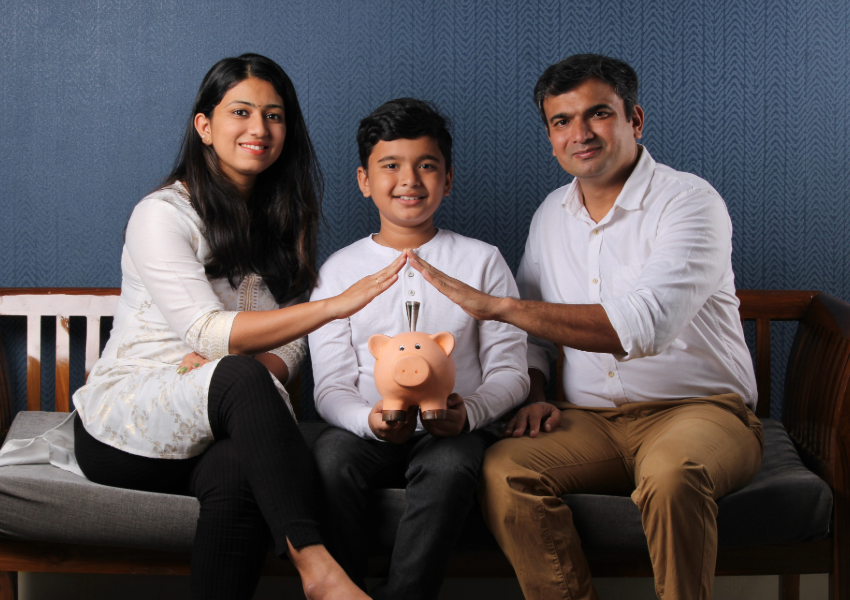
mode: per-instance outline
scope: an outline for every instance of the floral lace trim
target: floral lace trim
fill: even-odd
[[[306,338],[301,338],[281,347],[269,351],[269,353],[276,355],[283,360],[287,367],[289,374],[288,382],[292,380],[298,373],[301,365],[307,353],[307,345]]]
[[[229,342],[232,325],[238,311],[212,311],[199,318],[187,333],[187,343],[195,352],[211,361],[229,355]]]

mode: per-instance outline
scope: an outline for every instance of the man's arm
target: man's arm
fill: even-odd
[[[527,397],[529,389],[527,370],[527,336],[522,330],[502,322],[478,320],[475,324],[478,335],[478,361],[481,371],[481,382],[476,389],[462,399],[462,404],[449,398],[449,420],[453,414],[452,406],[463,407],[466,424],[458,419],[453,423],[445,423],[448,427],[441,427],[441,423],[423,421],[423,426],[431,433],[444,429],[446,435],[455,435],[464,430],[475,430],[490,424],[519,404]],[[479,280],[475,283],[487,293],[499,296],[518,296],[518,289],[510,269],[497,249],[493,249],[492,253],[483,261]]]
[[[600,304],[579,305],[575,304],[557,304],[488,295],[446,275],[409,251],[409,263],[431,284],[475,319],[497,321],[508,323],[524,330],[531,335],[562,345],[590,352],[618,354],[625,354],[622,344],[605,311]]]

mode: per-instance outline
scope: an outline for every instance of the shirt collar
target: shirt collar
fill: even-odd
[[[655,170],[656,163],[644,146],[638,145],[641,152],[639,159],[634,169],[626,182],[614,204],[625,210],[635,210],[640,208]],[[584,210],[584,204],[578,190],[577,182],[575,178],[572,183],[567,186],[562,203],[566,210],[576,217]]]
[[[413,249],[419,255],[425,254],[437,247],[445,238],[448,230],[442,229],[438,229],[437,234],[429,241],[418,248]],[[370,234],[366,239],[368,246],[375,252],[389,256],[396,257],[400,255],[400,252],[392,248],[381,245],[374,241],[373,236],[378,234]]]

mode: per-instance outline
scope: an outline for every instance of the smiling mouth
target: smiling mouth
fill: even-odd
[[[577,152],[573,153],[574,158],[583,159],[590,158],[596,155],[600,150],[601,152],[601,147],[593,147]]]
[[[269,146],[258,144],[240,143],[239,146],[245,149],[255,152],[261,152],[267,150]]]
[[[393,199],[400,201],[404,203],[410,203],[417,202],[424,199],[428,196],[398,195],[393,195]]]

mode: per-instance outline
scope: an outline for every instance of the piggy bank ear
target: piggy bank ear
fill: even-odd
[[[389,336],[381,334],[373,334],[368,341],[368,347],[372,356],[378,359],[384,347],[391,339]]]
[[[444,350],[447,356],[451,354],[455,345],[455,340],[453,335],[448,332],[441,332],[434,334],[430,334],[429,337],[436,341],[439,346]]]

